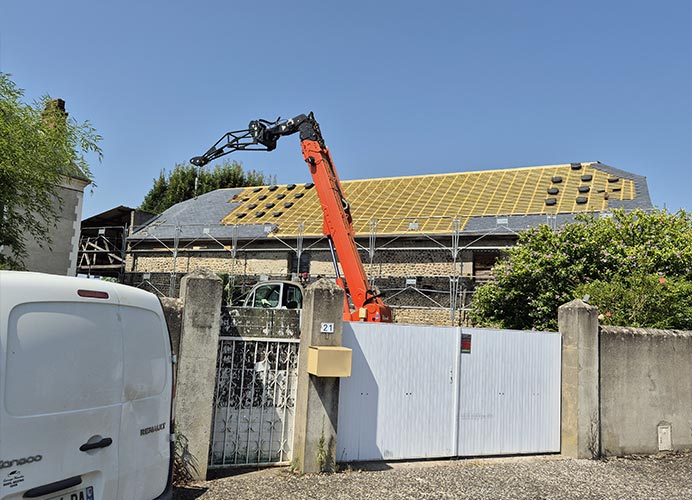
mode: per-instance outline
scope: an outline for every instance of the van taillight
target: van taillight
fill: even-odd
[[[109,295],[107,292],[90,290],[85,290],[79,289],[77,292],[80,297],[91,298],[104,299],[108,299]]]

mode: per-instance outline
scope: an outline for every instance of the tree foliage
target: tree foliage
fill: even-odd
[[[188,163],[176,164],[172,171],[168,173],[164,170],[160,172],[159,177],[153,180],[153,186],[147,194],[139,208],[143,210],[155,213],[159,213],[176,204],[186,200],[217,189],[224,188],[264,185],[275,182],[274,178],[253,170],[245,172],[240,162],[224,160],[222,164],[215,165],[213,169],[200,169]],[[197,180],[197,186],[195,190],[195,180]]]
[[[22,261],[26,254],[25,238],[30,236],[50,244],[47,235],[56,222],[62,203],[57,194],[57,186],[71,176],[91,181],[91,174],[86,158],[87,153],[94,153],[101,157],[101,151],[98,144],[101,139],[89,122],[79,124],[70,118],[47,96],[32,104],[23,103],[23,91],[17,87],[7,74],[0,73],[0,244],[4,249],[0,254],[0,268],[22,269]]]
[[[611,217],[580,215],[576,223],[566,225],[553,232],[547,225],[520,234],[519,243],[497,262],[493,270],[494,280],[480,287],[475,295],[473,319],[477,324],[519,329],[557,329],[557,307],[573,299],[590,295],[590,303],[599,307],[605,324],[650,327],[692,329],[692,213],[682,210],[674,214],[661,210],[639,211],[615,211]]]

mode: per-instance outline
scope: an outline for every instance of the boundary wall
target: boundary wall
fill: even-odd
[[[604,326],[598,324],[598,309],[578,299],[559,307],[559,329],[563,336],[562,357],[562,454],[576,458],[596,458],[600,456],[619,456],[635,454],[653,454],[659,452],[692,450],[692,332]]]

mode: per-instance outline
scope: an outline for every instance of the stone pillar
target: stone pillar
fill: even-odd
[[[600,455],[599,369],[599,336],[598,309],[578,299],[560,306],[558,313],[559,330],[562,335],[562,406],[561,429],[561,451],[563,455],[574,458],[594,458]]]
[[[301,473],[330,472],[335,470],[336,452],[336,439],[339,392],[339,378],[325,377],[317,377],[307,372],[309,346],[342,346],[342,323],[344,292],[339,286],[326,279],[321,279],[306,289],[303,310],[297,388],[293,455],[293,469]],[[334,333],[320,333],[321,323],[334,323]]]
[[[222,280],[209,270],[196,270],[183,278],[181,282],[181,297],[183,304],[182,325],[178,358],[176,405],[176,432],[187,437],[188,450],[195,459],[198,480],[206,480],[211,431],[212,410],[214,397],[222,294]]]

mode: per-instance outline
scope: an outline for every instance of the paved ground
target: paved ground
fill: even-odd
[[[535,457],[382,464],[362,470],[347,470],[333,475],[294,475],[285,468],[275,468],[256,471],[234,471],[233,475],[177,489],[175,500],[288,499],[294,500],[321,499],[335,500],[340,499],[462,499],[495,500],[524,499],[535,500],[570,499],[589,500],[593,499],[692,500],[692,453],[680,455],[665,455],[653,457],[618,459],[599,461],[563,459],[559,457]]]

